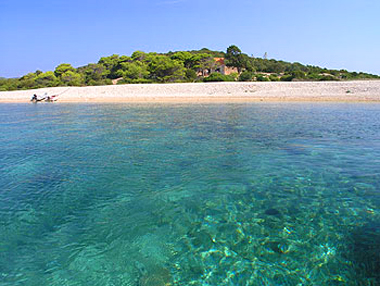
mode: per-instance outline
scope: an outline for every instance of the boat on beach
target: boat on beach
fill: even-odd
[[[37,103],[38,102],[53,102],[58,100],[58,96],[60,95],[49,95],[46,93],[45,93],[41,96],[40,96],[36,94],[33,95],[31,99],[31,102]]]

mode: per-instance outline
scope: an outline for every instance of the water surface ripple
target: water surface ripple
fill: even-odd
[[[167,285],[380,285],[380,134],[380,105],[372,104],[251,103],[247,104],[144,104],[0,104],[0,285],[103,285],[126,285],[130,286]]]

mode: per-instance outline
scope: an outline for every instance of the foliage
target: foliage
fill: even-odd
[[[192,64],[191,68],[195,70],[200,73],[204,73],[202,72],[206,70],[211,70],[215,68],[216,68],[217,64],[216,64],[214,59],[210,54],[204,53],[200,53],[192,56]]]
[[[120,64],[120,69],[115,73],[120,77],[122,77],[126,79],[126,80],[131,79],[129,80],[142,79],[147,79],[149,75],[148,66],[146,63],[140,61],[136,61],[134,62],[124,62]]]
[[[240,49],[236,46],[232,45],[227,48],[227,52],[225,57],[226,61],[226,65],[231,67],[235,67],[238,69],[239,73],[244,69],[253,70],[253,66],[247,55],[242,53]]]
[[[47,71],[49,72],[42,73],[37,76],[35,80],[35,82],[37,87],[53,87],[61,85],[59,80],[52,71]]]
[[[271,59],[266,59],[251,57],[244,53],[235,45],[230,45],[226,52],[214,51],[204,48],[200,50],[167,52],[166,54],[146,53],[142,51],[136,51],[129,56],[115,54],[110,56],[100,58],[98,63],[91,63],[85,66],[74,68],[71,64],[65,63],[58,65],[54,71],[43,72],[39,70],[27,74],[19,78],[4,79],[0,77],[0,91],[60,86],[84,86],[112,84],[113,79],[120,78],[117,84],[136,83],[196,82],[201,81],[209,82],[216,81],[254,81],[276,81],[311,80],[316,81],[339,80],[379,79],[379,76],[360,72],[350,72],[346,70],[333,70],[311,65],[303,65],[297,62],[293,63]],[[232,67],[236,67],[239,73],[227,76],[216,72],[221,64],[214,58],[225,58],[225,65]]]
[[[292,81],[294,79],[293,75],[289,74],[285,75],[284,75],[279,79],[282,81]]]
[[[325,75],[321,76],[319,80],[322,81],[336,81],[337,79],[337,78],[331,75]]]
[[[163,83],[168,82],[177,82],[183,80],[185,76],[185,70],[184,66],[182,62],[178,60],[174,60],[164,55],[155,55],[152,59],[148,66],[148,70],[150,74],[149,78],[155,81]]]
[[[229,75],[225,75],[218,73],[211,73],[209,76],[203,79],[204,82],[214,82],[231,81],[235,81],[235,80],[234,76]]]
[[[185,77],[187,81],[192,82],[196,81],[197,79],[197,74],[194,70],[190,69],[186,69],[185,73]]]
[[[99,64],[88,64],[88,65],[81,67],[77,68],[78,73],[83,75],[84,79],[86,85],[98,85],[105,84],[105,81],[106,77],[109,73],[103,65]]]
[[[54,72],[55,76],[59,78],[60,77],[65,73],[69,71],[74,72],[75,70],[75,69],[71,64],[63,63],[56,67],[55,71]]]
[[[273,74],[269,75],[269,80],[272,81],[279,81],[280,79],[277,75]]]
[[[252,72],[248,71],[245,71],[241,73],[239,77],[239,81],[252,81],[254,76],[256,75]]]
[[[36,87],[36,79],[38,75],[42,74],[42,72],[38,71],[34,73],[29,73],[26,75],[20,78],[19,82],[18,83],[18,87],[21,89],[28,89]]]
[[[264,75],[260,74],[259,74],[257,75],[256,76],[256,81],[270,81],[269,78]]]
[[[74,71],[69,70],[62,74],[61,77],[61,82],[64,84],[62,85],[73,86],[79,86],[84,84],[84,76]]]
[[[305,73],[303,71],[299,70],[295,70],[291,72],[291,76],[292,74],[293,79],[305,79]]]

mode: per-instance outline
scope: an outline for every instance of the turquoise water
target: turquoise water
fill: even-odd
[[[275,104],[254,104],[177,105],[173,104],[0,104],[0,285],[213,285],[380,285],[380,104]]]

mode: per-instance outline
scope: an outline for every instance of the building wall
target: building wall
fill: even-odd
[[[234,67],[230,67],[224,66],[224,73],[222,74],[229,75],[233,73],[238,73],[238,69]]]
[[[214,72],[218,72],[224,75],[229,75],[233,73],[238,73],[238,69],[234,67],[230,67],[226,66],[224,62],[224,58],[215,58],[216,67],[210,70],[206,70],[200,71],[197,73],[198,76],[202,76],[206,77],[210,75],[210,74]]]

